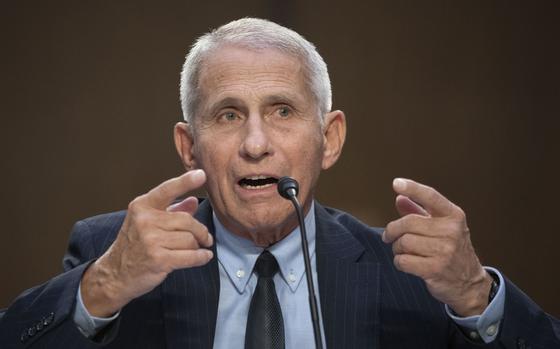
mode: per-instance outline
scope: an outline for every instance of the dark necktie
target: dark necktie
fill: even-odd
[[[251,300],[247,321],[245,340],[245,349],[283,349],[285,345],[283,317],[277,296],[273,279],[274,275],[278,272],[279,267],[275,258],[269,251],[264,250],[258,258],[255,265],[255,270],[258,276],[258,280],[256,288]]]

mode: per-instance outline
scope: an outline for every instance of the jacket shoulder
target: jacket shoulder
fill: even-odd
[[[340,235],[331,235],[331,242],[337,240],[342,236],[351,236],[360,246],[364,248],[366,253],[363,254],[361,260],[379,263],[393,267],[392,263],[393,255],[391,245],[387,244],[382,241],[382,235],[385,228],[379,227],[372,227],[347,212],[334,208],[317,205],[318,215],[319,219],[328,220],[329,224],[325,225],[339,232]]]
[[[67,251],[63,259],[63,264],[64,270],[69,270],[80,264],[98,257],[106,251],[116,238],[126,216],[126,210],[122,210],[114,212],[97,215],[92,217],[86,218],[75,223],[70,235]]]
[[[349,230],[349,231],[354,233],[357,232],[360,234],[365,234],[363,233],[372,234],[380,238],[385,228],[379,227],[373,227],[368,225],[352,215],[344,211],[334,208],[323,206],[321,206],[332,219]]]
[[[89,232],[93,234],[97,233],[101,233],[110,231],[114,231],[118,232],[123,223],[126,216],[127,210],[121,210],[119,211],[111,212],[97,215],[80,220],[77,224],[81,223],[89,229]]]

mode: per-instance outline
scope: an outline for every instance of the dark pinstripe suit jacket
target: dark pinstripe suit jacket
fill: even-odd
[[[396,270],[393,265],[391,249],[380,240],[381,230],[368,227],[346,213],[316,205],[317,229],[316,254],[321,306],[328,348],[476,348],[447,316],[442,305],[428,293],[422,280]],[[77,330],[72,319],[75,297],[81,276],[87,265],[106,250],[115,238],[126,213],[122,211],[82,220],[75,225],[63,263],[65,272],[42,285],[24,292],[11,306],[0,322],[0,348],[99,348],[99,344],[84,338]],[[122,311],[119,320],[105,332],[104,347],[112,348],[211,348],[214,336],[219,294],[219,275],[217,261],[213,260],[205,266],[175,271],[158,287],[128,304]],[[560,326],[558,321],[548,316],[508,280],[505,313],[498,340],[485,347],[500,348],[560,348]],[[206,200],[201,204],[196,216],[213,231],[210,206]]]

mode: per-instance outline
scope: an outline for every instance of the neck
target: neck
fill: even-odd
[[[247,227],[240,224],[236,224],[227,219],[225,219],[217,212],[215,212],[216,216],[222,225],[231,233],[253,242],[254,245],[260,247],[265,248],[269,247],[282,240],[296,229],[299,225],[297,215],[294,209],[280,224],[272,225],[263,225],[256,227]],[[306,202],[303,207],[304,216],[307,217],[310,209],[313,207],[311,199],[309,202]]]

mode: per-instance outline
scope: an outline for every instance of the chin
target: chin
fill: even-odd
[[[238,215],[231,215],[231,216],[237,224],[235,224],[239,229],[238,233],[245,235],[247,233],[252,236],[259,235],[275,236],[281,238],[285,236],[294,229],[297,224],[297,218],[294,211],[290,209],[290,206],[277,207],[271,206],[267,206],[248,211]]]

